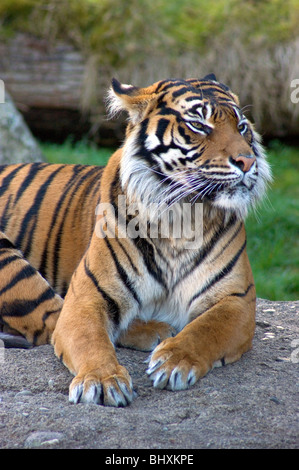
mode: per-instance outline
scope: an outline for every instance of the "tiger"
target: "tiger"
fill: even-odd
[[[272,177],[260,136],[241,110],[238,96],[212,74],[199,79],[164,79],[143,88],[121,83],[113,77],[107,96],[107,110],[112,119],[125,111],[127,120],[123,143],[112,155],[105,167],[73,164],[24,163],[0,167],[0,316],[3,339],[19,334],[30,346],[51,343],[56,355],[74,376],[69,386],[69,402],[74,403],[92,403],[108,406],[125,407],[137,396],[129,372],[117,359],[117,346],[145,351],[149,355],[145,373],[154,388],[174,391],[188,389],[212,369],[236,361],[251,348],[255,329],[256,290],[246,248],[245,218],[248,212],[262,198]],[[185,209],[189,211],[190,232],[173,233],[181,226]],[[176,220],[167,232],[160,227],[167,213],[169,225]]]

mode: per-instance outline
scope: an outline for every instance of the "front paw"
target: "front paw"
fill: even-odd
[[[172,326],[164,322],[160,322],[153,320],[147,322],[137,319],[132,322],[127,331],[121,333],[118,339],[118,344],[121,346],[135,349],[143,351],[153,351],[160,342],[169,337],[174,336],[176,332]]]
[[[153,386],[161,389],[166,388],[172,390],[182,390],[191,387],[201,376],[205,375],[210,368],[206,360],[189,347],[187,342],[182,341],[178,341],[177,338],[168,338],[155,348],[149,360],[149,365],[146,372],[153,382]]]
[[[132,402],[135,393],[132,388],[132,382],[128,372],[124,367],[118,366],[114,374],[103,377],[100,371],[91,371],[85,374],[78,374],[73,380],[70,386],[69,395],[69,401],[72,403],[92,403],[109,406],[122,407],[126,406]]]

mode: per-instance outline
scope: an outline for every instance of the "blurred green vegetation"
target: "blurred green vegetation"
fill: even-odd
[[[253,41],[260,45],[289,40],[298,35],[299,17],[299,0],[208,0],[170,0],[44,0],[0,0],[0,15],[2,26],[2,36],[8,36],[17,31],[22,31],[50,39],[61,38],[68,38],[88,54],[92,53],[100,56],[102,63],[118,65],[124,60],[136,60],[139,54],[154,53],[172,53],[175,59],[177,53],[190,49],[202,54],[216,36],[235,34],[236,27],[240,33],[238,40],[243,39],[248,45]]]
[[[71,138],[66,140],[63,144],[51,143],[44,142],[39,144],[43,153],[49,163],[62,163],[66,164],[70,163],[75,164],[105,166],[114,150],[110,148],[98,148],[92,143],[86,140],[79,141],[74,143]]]
[[[169,29],[170,35],[176,38],[179,43],[202,49],[209,45],[209,40],[224,33],[233,34],[237,27],[241,32],[241,36],[248,44],[252,41],[259,41],[260,45],[273,42],[288,40],[298,34],[299,9],[298,0],[250,0],[212,0],[208,1],[200,0],[175,0],[170,2],[161,0],[162,11],[165,9],[170,25]]]
[[[246,222],[248,252],[256,284],[258,296],[272,300],[298,300],[299,286],[299,221],[299,211],[298,207],[299,193],[298,181],[299,167],[299,149],[282,145],[279,141],[273,141],[268,148],[268,156],[274,176],[274,181],[268,192],[267,196],[259,207],[251,213]],[[73,163],[105,165],[114,149],[99,149],[87,142],[78,142],[74,144],[69,140],[62,145],[50,143],[40,143],[42,150],[48,161],[52,163]]]
[[[132,83],[137,86],[146,86],[155,81],[171,77],[201,77],[213,71],[219,80],[231,87],[238,95],[243,106],[250,105],[248,112],[260,132],[273,136],[293,135],[297,133],[299,122],[298,108],[290,100],[290,83],[298,74],[299,0],[289,0],[117,0],[0,0],[0,40],[10,40],[17,33],[28,33],[44,40],[49,47],[59,40],[72,44],[80,53],[85,64],[83,83],[80,89],[80,111],[89,116],[95,128],[99,128],[103,119],[103,94],[113,76],[125,83]]]
[[[279,141],[273,141],[270,145],[267,153],[273,172],[274,180],[263,203],[256,211],[251,213],[246,222],[247,234],[248,252],[257,288],[258,296],[274,300],[298,300],[299,290],[299,193],[298,179],[299,171],[299,148],[283,146]]]

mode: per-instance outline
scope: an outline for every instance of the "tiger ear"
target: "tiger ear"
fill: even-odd
[[[146,88],[140,88],[130,85],[122,84],[113,77],[111,87],[108,93],[108,98],[107,102],[109,115],[113,117],[122,111],[128,112],[130,121],[134,124],[138,123],[143,117],[147,108],[157,95],[153,86]]]
[[[209,73],[211,74],[208,74],[201,79],[203,80],[208,80],[217,81],[217,79],[214,73]]]

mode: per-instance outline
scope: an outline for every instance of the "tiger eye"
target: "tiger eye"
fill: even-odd
[[[204,129],[204,125],[202,123],[194,121],[192,121],[192,126],[198,129]]]

